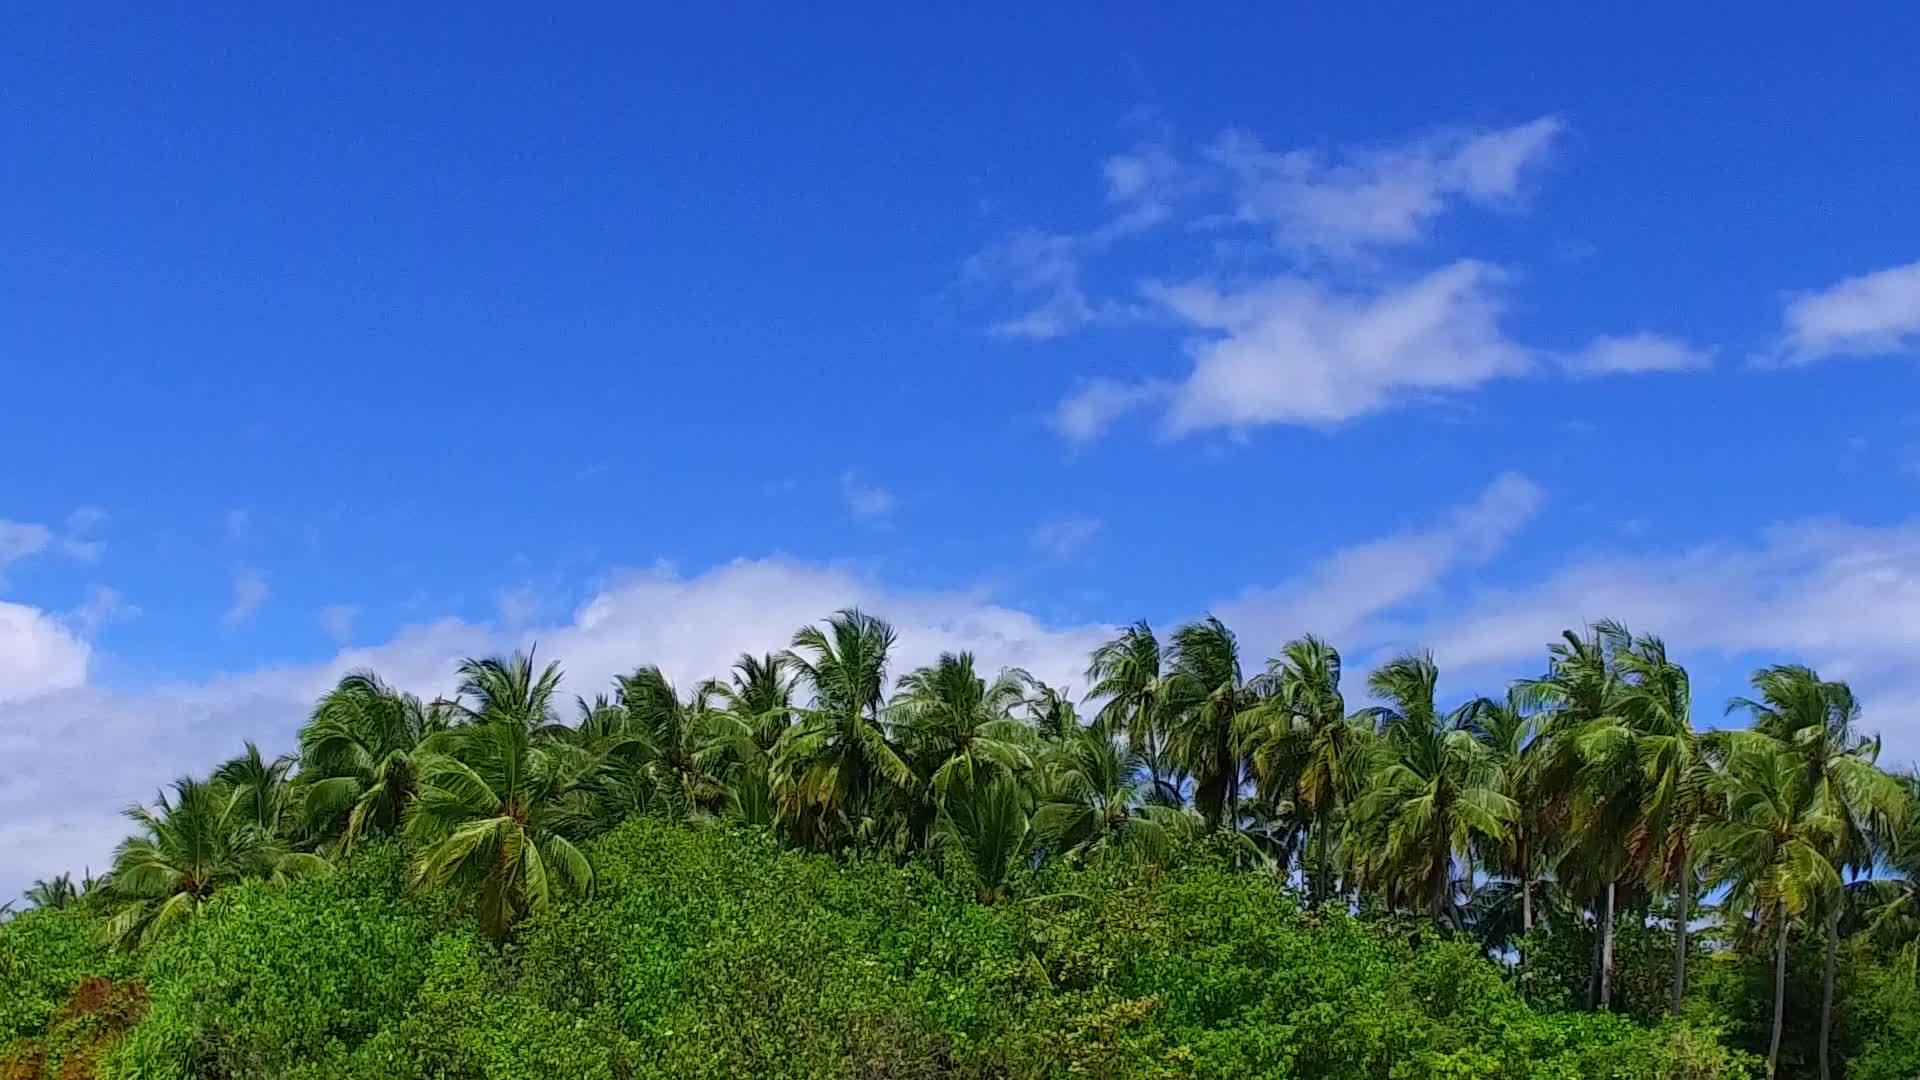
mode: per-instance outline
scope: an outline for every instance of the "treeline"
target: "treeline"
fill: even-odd
[[[1688,677],[1659,640],[1604,621],[1551,646],[1541,675],[1444,709],[1429,655],[1396,657],[1366,677],[1367,708],[1349,709],[1338,652],[1311,636],[1250,671],[1229,628],[1209,617],[1161,637],[1139,623],[1093,652],[1082,701],[1016,670],[984,674],[966,653],[891,678],[892,628],[849,610],[685,693],[647,666],[560,718],[560,669],[527,656],[465,661],[455,697],[427,702],[357,672],[320,699],[292,757],[269,759],[256,748],[130,813],[138,828],[98,882],[42,881],[27,896],[38,912],[0,929],[0,976],[31,990],[0,991],[0,1028],[26,1077],[91,1052],[115,1075],[278,1075],[296,1064],[244,1066],[268,1042],[208,1003],[262,978],[229,959],[328,978],[367,927],[288,933],[300,921],[414,920],[405,974],[382,1008],[282,988],[283,1007],[310,1013],[335,1064],[450,1032],[426,1001],[445,975],[495,1012],[514,1000],[586,1027],[608,1075],[972,1075],[1740,1076],[1752,1056],[1769,1074],[1907,1078],[1919,1070],[1920,829],[1914,777],[1884,772],[1850,689],[1801,666],[1757,671],[1737,729],[1696,726]],[[849,981],[837,1005],[796,1004],[781,950],[731,954],[733,934],[809,941],[821,951],[791,961]],[[495,1059],[463,1042],[428,1053],[444,1076],[511,1076],[539,1048],[504,1034]],[[731,978],[762,987],[732,1027],[663,1016],[734,1001],[703,966],[710,950]],[[1330,1049],[1308,1016],[1358,1008],[1391,1027]],[[926,969],[968,983],[966,1018],[922,996]],[[528,974],[535,940],[567,954],[566,968]],[[774,1065],[778,1045],[813,1047],[806,1065]],[[1395,983],[1396,966],[1435,977],[1425,988]],[[919,928],[911,949],[874,920]]]

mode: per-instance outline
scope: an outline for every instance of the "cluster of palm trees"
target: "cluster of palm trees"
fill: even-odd
[[[1551,645],[1545,671],[1503,694],[1442,708],[1437,665],[1423,652],[1392,658],[1366,678],[1367,707],[1349,709],[1337,650],[1305,636],[1249,676],[1233,632],[1211,616],[1159,637],[1145,622],[1128,627],[1091,654],[1084,718],[1071,695],[1014,669],[986,676],[964,652],[889,680],[896,635],[882,619],[848,609],[798,632],[783,653],[741,657],[727,677],[679,692],[657,667],[640,668],[564,722],[558,716],[559,668],[525,655],[463,662],[456,695],[427,703],[366,673],[350,674],[318,702],[295,757],[267,761],[253,745],[206,780],[182,780],[154,806],[129,810],[139,829],[93,889],[117,941],[138,945],[191,917],[226,884],[320,873],[371,835],[399,835],[410,845],[418,885],[469,889],[482,927],[497,936],[560,896],[590,893],[595,872],[581,845],[634,813],[761,827],[806,850],[926,858],[993,904],[1022,869],[1050,859],[1156,865],[1180,839],[1206,840],[1249,869],[1298,881],[1308,903],[1419,913],[1510,955],[1551,911],[1572,912],[1596,927],[1592,1003],[1607,1008],[1614,994],[1613,927],[1624,911],[1657,912],[1673,930],[1672,1009],[1681,1008],[1691,927],[1708,899],[1740,940],[1774,951],[1776,978],[1772,1057],[1777,1058],[1789,929],[1822,927],[1828,941],[1824,1046],[1839,935],[1857,927],[1914,948],[1920,928],[1920,854],[1914,780],[1881,771],[1851,690],[1802,666],[1767,667],[1730,709],[1751,717],[1746,729],[1697,729],[1687,675],[1658,640],[1604,621]],[[76,903],[82,893],[63,877],[31,902]]]

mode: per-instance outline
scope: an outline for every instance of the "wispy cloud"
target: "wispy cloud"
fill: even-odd
[[[322,608],[319,613],[319,622],[324,631],[337,642],[343,645],[347,644],[352,640],[355,622],[360,611],[359,605],[350,604],[332,604]]]
[[[1582,349],[1561,359],[1562,366],[1570,375],[1587,377],[1621,374],[1700,371],[1712,367],[1713,355],[1711,350],[1700,348],[1670,337],[1651,333],[1641,333],[1625,336],[1604,336],[1597,338]]]
[[[0,520],[0,575],[12,563],[25,559],[46,550],[52,538],[52,531],[43,525]]]
[[[1104,523],[1098,518],[1082,514],[1069,514],[1045,521],[1035,527],[1030,539],[1032,549],[1046,557],[1063,560],[1078,554],[1098,535]]]
[[[1253,134],[1234,130],[1223,135],[1206,151],[1205,160],[1228,176],[1235,220],[1269,228],[1276,246],[1345,259],[1379,247],[1413,244],[1425,238],[1432,223],[1451,206],[1462,203],[1490,206],[1513,205],[1523,193],[1523,181],[1545,161],[1565,126],[1558,117],[1547,116],[1505,129],[1450,128],[1429,132],[1400,143],[1335,149],[1268,150]]]
[[[253,512],[247,508],[235,508],[227,511],[223,518],[224,531],[227,541],[231,543],[239,543],[245,541],[251,534],[253,526]]]
[[[107,625],[137,618],[142,610],[136,605],[129,603],[119,591],[110,587],[96,584],[89,587],[85,600],[66,615],[66,621],[83,635],[91,638]]]
[[[868,519],[885,519],[893,513],[896,505],[895,496],[884,487],[870,483],[863,479],[856,470],[849,469],[839,478],[842,495],[851,513],[858,517]]]
[[[264,575],[256,570],[244,568],[236,571],[233,577],[233,601],[223,616],[223,623],[230,631],[249,623],[269,597],[270,591]]]
[[[1837,356],[1868,356],[1893,354],[1920,349],[1920,261],[1844,279],[1824,289],[1793,295],[1786,304],[1778,359],[1802,363]]]

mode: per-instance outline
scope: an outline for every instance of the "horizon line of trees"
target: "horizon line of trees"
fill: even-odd
[[[1081,700],[1016,668],[986,676],[964,652],[889,679],[895,633],[885,621],[849,608],[796,632],[787,651],[741,656],[724,679],[705,679],[683,694],[656,666],[640,667],[560,719],[560,667],[525,654],[463,661],[455,695],[426,702],[364,671],[349,674],[319,700],[293,754],[269,759],[253,744],[205,778],[186,778],[128,815],[136,826],[101,879],[39,881],[24,897],[34,908],[90,907],[114,943],[136,949],[197,915],[230,884],[324,874],[371,836],[393,835],[409,845],[416,888],[460,890],[494,938],[563,897],[590,897],[595,873],[582,845],[636,813],[765,828],[795,847],[842,856],[924,857],[989,905],[1002,899],[1016,870],[1052,859],[1159,867],[1183,840],[1212,843],[1240,868],[1296,883],[1306,905],[1418,915],[1511,959],[1569,920],[1594,930],[1587,1006],[1606,1010],[1616,997],[1615,927],[1628,912],[1671,927],[1671,1012],[1680,1014],[1696,924],[1732,949],[1773,956],[1770,1075],[1779,1057],[1790,930],[1815,930],[1826,943],[1819,1060],[1825,1078],[1839,942],[1853,933],[1920,956],[1920,780],[1884,771],[1851,688],[1798,664],[1763,667],[1727,709],[1748,727],[1708,730],[1695,725],[1689,679],[1658,639],[1603,620],[1549,645],[1543,673],[1447,710],[1437,699],[1438,667],[1425,651],[1394,657],[1366,677],[1367,707],[1348,709],[1340,653],[1317,636],[1294,640],[1250,675],[1231,630],[1211,615],[1161,636],[1137,622],[1091,653]]]

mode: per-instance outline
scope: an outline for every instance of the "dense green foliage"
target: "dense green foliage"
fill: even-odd
[[[1546,671],[1500,698],[1442,702],[1438,669],[1424,653],[1394,658],[1365,680],[1369,706],[1350,712],[1337,651],[1308,637],[1249,675],[1230,629],[1209,618],[1161,638],[1139,623],[1092,655],[1086,706],[1016,670],[984,675],[964,653],[893,677],[891,627],[856,611],[798,631],[791,652],[741,659],[729,677],[682,690],[646,666],[561,720],[559,669],[524,656],[464,662],[455,698],[425,702],[357,673],[322,698],[293,758],[244,754],[129,815],[138,829],[100,882],[37,882],[27,913],[0,926],[0,1077],[587,1077],[1740,1077],[1766,1074],[1907,1077],[1920,1070],[1918,785],[1880,770],[1850,690],[1801,667],[1764,668],[1743,729],[1696,731],[1686,676],[1656,640],[1605,622],[1552,646]]]

